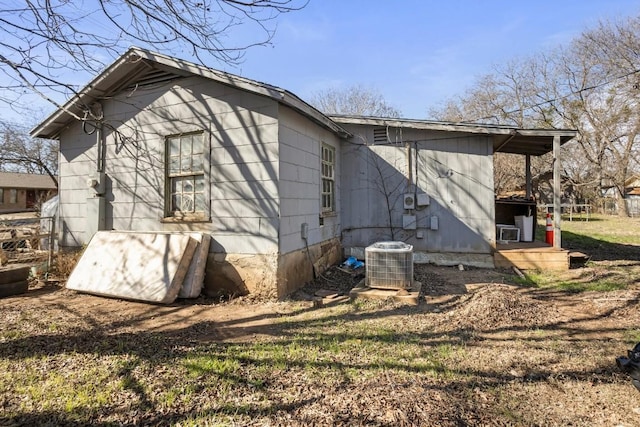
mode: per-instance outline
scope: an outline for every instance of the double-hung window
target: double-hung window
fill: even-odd
[[[335,148],[326,144],[322,144],[321,149],[321,201],[322,213],[326,214],[335,212]]]
[[[203,132],[198,132],[167,137],[167,213],[168,217],[183,218],[205,219],[208,208],[206,194],[207,196],[205,177],[205,144]]]

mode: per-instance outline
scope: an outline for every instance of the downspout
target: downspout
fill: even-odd
[[[106,144],[104,132],[102,104],[96,102],[90,105],[90,111],[87,112],[83,121],[83,131],[89,135],[95,132],[96,136],[96,158],[95,171],[90,172],[87,178],[87,186],[89,190],[86,201],[86,244],[90,240],[97,231],[105,229],[105,162]],[[90,116],[95,122],[91,125],[95,128],[91,131],[87,131],[87,116]]]
[[[412,154],[411,145],[408,141],[405,144],[406,155],[407,175],[407,181],[406,192],[411,194],[413,183],[413,167]]]

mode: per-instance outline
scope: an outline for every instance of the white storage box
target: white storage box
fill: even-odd
[[[527,242],[533,242],[533,216],[515,216],[514,221],[516,226],[520,231],[520,241]]]

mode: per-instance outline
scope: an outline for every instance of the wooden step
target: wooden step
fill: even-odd
[[[494,255],[494,263],[497,268],[508,268],[517,267],[518,269],[525,270],[535,269],[540,270],[553,270],[560,271],[569,269],[569,255],[568,251],[562,250],[548,250],[538,251],[534,249],[524,249],[522,250],[505,250],[497,251]]]

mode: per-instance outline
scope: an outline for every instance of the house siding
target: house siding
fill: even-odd
[[[281,259],[279,285],[284,295],[295,289],[293,285],[313,279],[313,270],[321,271],[336,261],[341,254],[339,241],[340,231],[340,193],[341,189],[340,168],[340,139],[333,133],[318,125],[291,109],[281,105],[279,111],[280,171],[279,192],[281,204],[280,219],[279,249],[281,254],[286,255]],[[323,143],[335,147],[335,196],[336,204],[334,214],[323,216],[323,225],[320,225],[321,207],[321,147]],[[301,231],[303,223],[308,225],[308,237],[306,243],[302,236]],[[309,257],[313,260],[315,267],[310,264]]]
[[[86,200],[90,195],[86,182],[90,173],[96,170],[97,163],[96,135],[89,135],[83,132],[81,124],[73,121],[63,132],[65,144],[60,143],[59,162],[59,214],[60,218],[59,245],[63,247],[77,247],[87,242],[86,238],[87,212]]]
[[[140,88],[122,93],[103,103],[105,121],[108,125],[105,129],[106,152],[105,159],[106,191],[105,223],[107,229],[149,231],[201,231],[212,233],[210,264],[222,266],[233,256],[256,255],[271,257],[261,267],[267,272],[260,275],[274,289],[276,272],[274,267],[278,252],[279,204],[277,186],[279,169],[278,152],[278,103],[272,99],[248,93],[197,77],[189,77],[151,88]],[[199,223],[174,223],[163,221],[165,214],[165,138],[170,135],[203,130],[210,145],[208,158],[210,178],[211,221]],[[75,124],[61,134],[61,156],[60,173],[61,193],[60,210],[64,225],[61,242],[62,246],[76,246],[86,243],[85,226],[86,199],[90,194],[85,181],[96,168],[96,134],[89,136],[83,133],[80,124]],[[234,272],[234,282],[241,282],[242,292],[250,292],[257,287],[251,280],[256,271]],[[217,276],[215,269],[208,271],[208,279]]]
[[[390,240],[404,241],[414,246],[414,252],[454,254],[451,262],[455,262],[456,254],[490,254],[495,241],[492,143],[488,137],[407,129],[402,129],[401,140],[379,144],[373,144],[373,126],[344,125],[346,129],[353,133],[356,144],[343,144],[342,208],[343,243],[345,247],[363,248],[377,241]],[[430,196],[430,204],[411,211],[403,208],[403,194],[416,192]],[[403,229],[403,214],[413,214],[416,219],[416,230]],[[438,229],[431,229],[431,217],[438,217]],[[407,143],[411,150],[411,171],[409,167]]]

